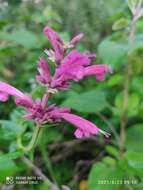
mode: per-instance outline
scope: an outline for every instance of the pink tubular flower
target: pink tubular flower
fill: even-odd
[[[101,81],[104,80],[105,76],[106,73],[111,72],[111,68],[108,66],[104,64],[94,65],[91,66],[91,61],[97,56],[94,54],[84,53],[80,53],[76,50],[71,51],[64,59],[65,54],[67,49],[73,47],[77,43],[83,38],[83,34],[80,34],[73,38],[70,43],[65,43],[56,32],[47,26],[44,28],[44,32],[53,46],[54,51],[50,50],[46,50],[46,52],[51,59],[53,60],[54,55],[56,58],[55,60],[58,66],[55,70],[55,73],[53,77],[50,77],[50,75],[49,68],[44,71],[46,72],[40,72],[43,70],[43,66],[39,63],[39,71],[40,75],[37,76],[37,80],[46,85],[50,88],[53,89],[57,89],[64,90],[69,88],[70,86],[69,81],[74,80],[74,81],[78,81],[88,76],[93,75],[97,78],[96,79]],[[47,67],[46,65],[45,63],[45,67]]]
[[[29,112],[26,116],[24,116],[26,119],[33,120],[40,123],[41,124],[57,122],[61,122],[63,119],[74,125],[77,128],[74,134],[77,138],[88,137],[101,133],[108,137],[111,135],[107,133],[98,128],[97,126],[87,120],[84,119],[76,115],[72,114],[70,114],[70,109],[68,108],[60,108],[55,105],[54,104],[44,108],[43,106],[42,108],[42,104],[41,100],[37,100],[33,105],[32,107],[28,109],[28,113]]]
[[[46,53],[53,62],[54,60],[56,64],[55,72],[53,77],[50,72],[50,67],[45,59],[41,58],[38,63],[38,74],[36,77],[37,81],[38,81],[47,87],[43,96],[33,101],[31,96],[25,94],[19,90],[12,86],[4,82],[0,81],[0,101],[4,102],[8,100],[9,95],[16,97],[15,101],[17,105],[25,108],[27,113],[24,116],[25,119],[32,120],[39,124],[37,126],[41,126],[47,123],[62,122],[60,121],[64,120],[72,124],[76,127],[74,134],[77,138],[87,137],[101,133],[108,137],[111,135],[107,133],[98,128],[97,126],[89,121],[78,116],[70,113],[72,111],[68,108],[60,108],[54,104],[50,105],[47,105],[50,95],[58,90],[65,90],[69,88],[71,80],[75,81],[79,81],[85,77],[92,75],[94,75],[97,80],[104,80],[106,73],[111,72],[111,68],[104,64],[95,65],[91,65],[92,60],[97,56],[95,54],[91,54],[88,52],[84,53],[80,53],[76,50],[72,50],[69,54],[67,50],[74,47],[83,37],[83,33],[76,36],[69,42],[64,42],[58,34],[53,30],[47,26],[44,29],[44,33],[48,38],[54,49],[46,50]]]
[[[82,79],[87,76],[94,75],[95,75],[97,80],[104,80],[104,77],[107,72],[111,72],[111,71],[110,67],[104,64],[94,65],[90,66],[92,57],[96,57],[94,55],[84,54],[82,54],[78,52],[75,50],[73,50],[63,61],[60,66],[56,69],[54,77],[52,79],[51,84],[51,88],[62,89],[63,85],[62,87],[63,84],[68,84],[67,87],[69,87],[69,81],[71,80],[78,81]]]
[[[73,48],[83,37],[85,35],[81,34],[83,33],[79,34],[72,39],[71,42],[64,42],[60,36],[52,29],[47,26],[44,29],[44,34],[46,35],[53,47],[54,51],[50,50],[47,50],[46,48],[45,52],[49,57],[51,60],[55,60],[57,64],[58,65],[59,65],[63,58],[65,53],[66,53],[67,49]]]
[[[59,116],[60,114],[62,118],[67,121],[73,124],[77,128],[75,132],[76,133],[74,133],[77,138],[88,137],[92,135],[95,135],[99,133],[103,133],[107,138],[108,136],[109,138],[110,134],[105,132],[100,129],[95,125],[89,121],[78,116],[73,114],[67,113],[60,113]]]
[[[5,102],[8,100],[9,96],[7,93],[1,92],[0,93],[0,101]]]
[[[104,64],[100,64],[98,65],[93,65],[85,68],[84,72],[84,76],[95,75],[97,80],[104,80],[106,72],[107,73],[108,72],[112,73],[112,69],[108,66]]]
[[[65,89],[69,88],[69,80],[79,81],[79,80],[83,78],[84,71],[84,67],[90,65],[91,61],[92,60],[88,57],[91,55],[83,54],[82,54],[75,50],[74,50],[66,56],[62,62],[56,69],[54,76],[51,79],[50,75],[50,71],[49,67],[44,59],[40,59],[39,63],[39,67],[38,70],[40,75],[37,75],[36,78],[39,81],[44,84],[49,86],[51,88],[61,89]]]
[[[104,64],[94,65],[90,65],[91,63],[91,59],[95,58],[95,55],[91,54],[82,54],[75,50],[73,50],[64,58],[60,65],[56,68],[55,73],[53,77],[50,76],[50,70],[48,65],[44,59],[40,59],[39,63],[39,67],[38,70],[40,75],[37,75],[36,79],[45,85],[49,86],[52,89],[60,89],[64,90],[69,88],[69,81],[74,80],[74,81],[78,81],[84,78],[85,77],[92,75],[95,75],[97,80],[104,80],[105,75],[107,72],[111,72],[111,68],[108,66]]]
[[[85,36],[83,35],[85,34],[81,33],[79,34],[72,39],[70,43],[74,45],[75,45],[81,41],[81,39]]]
[[[81,54],[75,50],[74,50],[68,55],[67,55],[60,66],[56,69],[55,75],[53,79],[54,80],[56,78],[63,76],[64,78],[64,80],[73,80],[78,81],[83,78],[83,71],[84,67],[90,65],[91,60],[89,58],[86,54]]]
[[[47,64],[46,60],[41,58],[39,61],[38,69],[39,73],[40,74],[36,76],[36,79],[42,83],[45,84],[49,84],[51,80],[51,77],[49,65]]]
[[[30,99],[31,98],[27,95],[26,95],[14,87],[4,82],[0,81],[0,101],[6,101],[8,100],[8,96],[11,95],[16,97],[17,98],[24,99],[29,101]]]
[[[52,78],[51,87],[52,88],[63,89],[63,83],[65,86],[65,83],[68,88],[69,86],[69,81],[71,80],[78,81],[83,78],[84,71],[84,67],[90,65],[91,61],[88,55],[79,53],[78,51],[74,50],[68,55],[67,55],[59,67],[56,69],[54,77]]]
[[[27,109],[27,113],[24,117],[24,118],[29,120],[33,120],[37,122],[42,125],[48,122],[61,122],[62,118],[63,119],[69,122],[74,125],[77,128],[74,134],[78,138],[87,137],[98,134],[99,132],[104,134],[107,138],[109,135],[109,134],[96,127],[94,124],[76,115],[72,114],[70,114],[70,109],[68,108],[59,108],[55,105],[54,104],[47,107],[46,105],[45,98],[46,95],[43,96],[42,100],[39,99],[34,102],[33,101],[28,95],[26,95],[17,89],[10,85],[6,83],[0,81],[0,95],[1,99],[0,100],[3,101],[7,100],[7,97],[8,95],[12,95],[12,96],[16,97],[16,104],[20,106],[22,106]],[[2,96],[1,95],[2,93],[4,95]],[[2,98],[5,97],[6,97],[6,98]]]
[[[44,33],[48,38],[54,49],[55,53],[55,58],[58,63],[62,60],[64,54],[64,50],[63,45],[64,47],[64,42],[56,32],[47,26],[44,28]]]

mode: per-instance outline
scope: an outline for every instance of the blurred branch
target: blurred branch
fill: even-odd
[[[52,155],[51,158],[52,162],[57,162],[63,159],[67,159],[67,157],[71,156],[75,150],[75,147],[78,147],[79,144],[84,143],[85,143],[87,139],[88,143],[89,141],[93,141],[94,143],[95,144],[103,148],[106,145],[102,142],[98,141],[97,140],[95,137],[91,137],[78,140],[80,139],[75,139],[71,141],[61,142],[56,142],[52,144],[48,145],[48,149],[52,151],[53,149],[54,151],[57,150],[56,152],[58,152],[59,148],[60,150],[60,154]],[[84,149],[86,149],[85,146],[84,144]]]
[[[76,183],[81,179],[83,179],[83,177],[86,173],[87,175],[87,172],[92,164],[94,164],[95,160],[96,161],[102,160],[101,159],[103,156],[105,152],[106,151],[101,151],[103,152],[99,152],[96,156],[95,159],[89,160],[79,160],[76,164],[76,166],[74,170],[74,176],[71,182],[70,183],[71,187],[72,186]]]
[[[61,147],[59,148],[64,147],[70,148],[79,144],[83,142],[88,139],[88,142],[90,140],[91,141],[95,141],[98,145],[103,147],[104,145],[102,142],[98,141],[97,140],[95,137],[91,137],[89,138],[75,139],[71,140],[71,141],[57,142],[54,143],[49,145],[49,146],[50,149],[54,149],[58,147],[58,148]]]
[[[136,24],[138,20],[142,15],[141,12],[142,14],[142,1],[139,1],[137,6],[136,7],[134,12],[133,13],[133,17],[131,23],[130,31],[129,36],[129,45],[132,46],[134,41],[136,29]]]
[[[44,174],[43,173],[40,168],[39,168],[27,158],[24,156],[20,159],[28,166],[28,167],[32,169],[35,173],[36,174],[41,177],[44,181],[51,189],[52,190],[60,190],[60,188],[54,183]],[[70,190],[70,188],[68,186],[64,185],[62,185],[61,190]]]
[[[48,177],[47,179],[47,176],[44,175],[40,169],[41,168],[39,168],[32,163],[29,159],[24,156],[20,159],[26,164],[26,165],[32,169],[35,173],[36,174],[41,177],[42,177],[42,178],[47,185],[50,186],[51,190],[59,190],[57,186],[52,182],[51,181]]]

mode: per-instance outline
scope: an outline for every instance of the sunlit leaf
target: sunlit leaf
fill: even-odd
[[[117,30],[122,29],[128,26],[129,22],[129,20],[125,18],[122,18],[118,20],[113,24],[112,28],[113,30]]]

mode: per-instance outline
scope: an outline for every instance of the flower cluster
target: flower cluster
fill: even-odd
[[[51,49],[46,49],[45,52],[48,56],[48,59],[53,61],[55,64],[55,70],[54,75],[51,76],[50,67],[45,59],[41,58],[38,63],[38,73],[36,77],[36,80],[46,87],[46,90],[42,97],[34,101],[31,96],[20,91],[14,87],[4,82],[0,81],[0,101],[4,102],[8,100],[9,96],[10,95],[15,97],[15,104],[26,108],[27,114],[23,117],[28,120],[33,120],[41,126],[47,123],[60,122],[64,120],[68,121],[76,127],[75,133],[74,133],[77,138],[87,137],[98,134],[99,132],[104,134],[107,138],[110,135],[104,131],[100,129],[94,124],[76,115],[69,113],[72,111],[68,108],[60,108],[54,104],[52,105],[48,105],[48,99],[52,96],[50,95],[61,90],[68,90],[70,87],[70,81],[79,81],[85,77],[92,75],[94,75],[97,80],[104,80],[106,72],[111,72],[110,67],[104,64],[95,65],[91,65],[92,60],[97,57],[95,54],[85,53],[81,53],[74,49],[75,45],[83,38],[83,34],[80,34],[75,37],[69,42],[64,42],[60,36],[57,33],[47,26],[44,29],[44,33],[47,37],[51,44],[53,48]],[[69,53],[69,49],[73,49],[70,51]]]

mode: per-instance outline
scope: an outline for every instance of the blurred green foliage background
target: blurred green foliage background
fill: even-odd
[[[131,2],[136,2],[139,0],[124,1],[126,0],[89,0],[22,0],[0,0],[0,79],[9,83],[22,90],[33,94],[33,97],[37,97],[42,93],[42,88],[37,88],[35,78],[38,59],[42,56],[45,56],[43,50],[51,46],[43,33],[43,28],[46,24],[54,29],[67,41],[73,36],[81,32],[85,34],[84,40],[77,48],[81,51],[89,50],[98,54],[95,63],[104,63],[110,65],[113,70],[113,74],[107,76],[105,82],[97,82],[93,76],[85,79],[79,83],[73,83],[71,91],[65,92],[61,92],[54,96],[50,101],[59,105],[65,105],[70,107],[74,112],[95,123],[101,128],[111,133],[111,139],[106,139],[102,136],[98,136],[86,139],[80,140],[75,139],[73,135],[73,127],[65,122],[58,125],[46,125],[39,137],[36,148],[25,156],[39,168],[46,176],[52,180],[56,180],[59,185],[66,184],[73,190],[118,190],[122,189],[127,190],[143,190],[143,184],[142,180],[143,176],[143,95],[143,21],[141,17],[137,22],[135,34],[131,49],[128,44],[132,17],[131,11],[129,7]],[[15,108],[12,98],[6,103],[0,103],[0,189],[5,190],[9,188],[15,190],[36,190],[45,190],[50,189],[44,181],[36,185],[6,185],[6,176],[30,176],[35,175],[32,169],[23,160],[23,153],[18,150],[17,145],[17,137],[21,137],[25,145],[30,141],[34,126],[32,122],[28,122],[22,119],[23,111],[21,108]],[[125,17],[124,23],[129,24],[121,30],[118,23],[114,24],[117,20]],[[126,90],[128,95],[127,105],[123,106]],[[114,23],[113,29],[119,28],[117,31],[111,30]],[[116,184],[108,184],[113,180]]]

